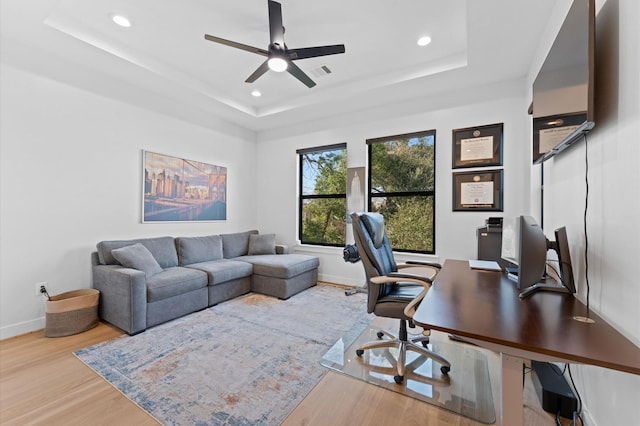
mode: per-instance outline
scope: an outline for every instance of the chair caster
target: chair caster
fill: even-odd
[[[362,357],[363,353],[364,355],[364,350],[360,349],[357,349],[356,351],[356,355],[360,357]]]
[[[448,366],[441,366],[440,371],[441,369],[442,374],[447,375],[450,371],[450,367]]]
[[[399,375],[395,375],[394,378],[394,382],[395,380],[396,384],[402,384],[404,377]]]
[[[429,341],[427,340],[428,341],[423,341],[421,342],[423,347],[426,348],[428,348]]]
[[[385,334],[381,331],[378,331],[376,334],[379,339],[382,339],[384,335]]]

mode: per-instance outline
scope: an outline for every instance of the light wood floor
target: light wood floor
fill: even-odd
[[[119,330],[101,322],[96,328],[77,335],[59,338],[45,338],[43,330],[0,341],[0,425],[157,425],[156,421],[76,358],[71,352],[94,344],[112,339],[123,333]],[[285,421],[284,426],[305,425],[443,425],[464,426],[480,424],[430,405],[334,372],[329,371],[319,383]],[[553,418],[541,409],[528,376],[525,388],[525,422],[527,426],[554,425]],[[495,402],[498,401],[497,355],[485,350],[488,355]]]

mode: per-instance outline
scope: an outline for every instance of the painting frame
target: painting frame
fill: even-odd
[[[503,123],[498,123],[494,124],[456,129],[452,130],[452,168],[486,167],[487,166],[503,166]]]
[[[227,221],[227,167],[150,151],[142,150],[142,198],[141,219],[142,223],[214,222]]]
[[[493,170],[483,170],[460,172],[453,173],[453,195],[452,200],[453,202],[452,211],[503,211],[503,169],[495,169]]]

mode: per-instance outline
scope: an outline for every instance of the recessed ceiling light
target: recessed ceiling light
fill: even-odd
[[[252,96],[256,97],[260,97],[262,95],[260,91],[258,90],[253,90],[251,93]]]
[[[418,39],[417,44],[420,46],[425,46],[430,44],[432,40],[431,37],[427,36],[423,36]]]
[[[110,16],[113,22],[122,27],[126,28],[131,27],[131,23],[129,19],[121,15],[115,14]]]

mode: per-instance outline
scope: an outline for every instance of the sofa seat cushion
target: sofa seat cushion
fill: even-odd
[[[291,254],[277,255],[272,255],[243,256],[235,259],[253,264],[253,273],[256,274],[275,278],[288,279],[317,268],[319,265],[319,261],[317,257],[299,254]]]
[[[159,273],[147,279],[147,302],[152,302],[180,295],[203,288],[207,287],[207,274],[202,271],[181,267],[174,267],[166,269]]]
[[[187,268],[192,268],[204,272],[208,275],[209,285],[215,285],[232,280],[251,276],[253,272],[253,267],[250,263],[227,259],[220,259],[218,260],[204,262],[188,265]]]

